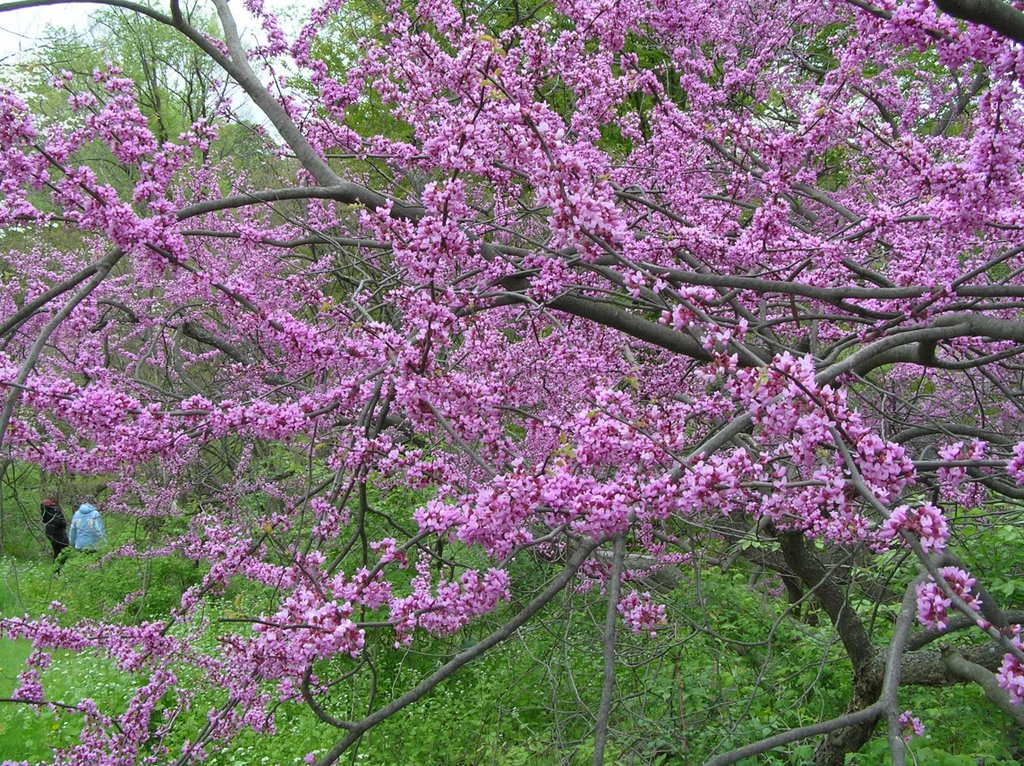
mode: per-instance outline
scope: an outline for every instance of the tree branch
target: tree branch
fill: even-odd
[[[318,761],[315,766],[330,766],[367,731],[403,708],[415,702],[463,666],[471,662],[498,644],[508,639],[524,624],[547,604],[556,595],[567,586],[579,568],[603,541],[590,540],[581,544],[567,562],[562,572],[518,614],[478,643],[458,654],[434,673],[405,694],[353,725],[352,730]]]
[[[985,26],[1016,42],[1024,43],[1024,15],[1008,3],[1001,0],[935,0],[935,5],[943,12],[960,19]]]
[[[608,589],[608,600],[603,638],[604,654],[604,671],[602,691],[595,728],[595,745],[593,766],[603,766],[607,735],[615,677],[615,667],[616,661],[615,648],[617,609],[620,597],[621,578],[623,569],[625,541],[624,533],[614,538],[613,557]]]
[[[969,661],[963,657],[957,649],[951,648],[943,652],[945,665],[953,675],[965,681],[972,682],[980,686],[983,690],[987,699],[1013,720],[1018,727],[1024,727],[1024,707],[1012,703],[1006,691],[999,687],[995,674],[984,667]]]

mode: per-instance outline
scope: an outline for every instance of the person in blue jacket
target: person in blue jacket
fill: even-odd
[[[80,505],[78,509],[73,515],[69,532],[69,541],[76,550],[83,551],[95,550],[106,542],[106,536],[105,527],[98,510],[91,504],[87,502]]]

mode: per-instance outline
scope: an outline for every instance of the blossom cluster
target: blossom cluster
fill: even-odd
[[[916,586],[917,600],[917,614],[919,622],[927,628],[943,630],[947,627],[949,616],[948,611],[952,603],[951,598],[946,595],[934,579],[930,578]],[[981,600],[970,591],[976,580],[960,567],[946,566],[938,570],[954,594],[975,610],[981,610]]]
[[[919,537],[922,548],[927,551],[939,552],[944,551],[949,534],[948,523],[942,511],[931,503],[925,503],[913,508],[907,505],[901,505],[892,510],[888,518],[883,521],[879,529],[877,537],[882,543],[887,543],[893,539],[902,531],[911,532]]]
[[[1012,653],[1006,653],[1003,658],[1000,668],[996,673],[996,677],[999,687],[1006,691],[1012,703],[1016,705],[1024,704],[1024,663]],[[1024,649],[1024,644],[1020,637],[1020,625],[1012,626],[1012,634],[1009,639],[1017,649]]]
[[[624,622],[631,631],[638,634],[643,633],[653,639],[656,635],[656,628],[666,623],[666,607],[662,604],[653,603],[650,592],[639,593],[633,590],[621,599],[616,607]]]

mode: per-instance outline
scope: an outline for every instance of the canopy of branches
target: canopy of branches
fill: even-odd
[[[301,700],[337,740],[316,757],[328,766],[369,732],[581,588],[598,585],[604,682],[591,719],[597,765],[621,711],[614,678],[620,642],[679,628],[651,586],[687,588],[701,567],[741,565],[782,578],[781,619],[798,619],[805,601],[822,610],[852,672],[846,711],[701,755],[720,765],[818,735],[816,763],[840,764],[885,723],[893,763],[905,762],[905,733],[917,724],[899,705],[900,687],[974,683],[1009,721],[1023,723],[1024,661],[1016,603],[988,591],[974,532],[1020,525],[1024,475],[1024,15],[1000,0],[569,0],[531,5],[440,0],[327,1],[294,28],[251,0],[259,39],[242,36],[227,0],[213,0],[216,17],[188,8],[109,0],[98,33],[112,52],[61,42],[0,92],[0,461],[39,469],[43,484],[88,475],[103,484],[103,511],[142,523],[98,562],[169,555],[196,562],[203,576],[169,613],[140,624],[114,616],[74,623],[54,611],[1,620],[0,633],[34,646],[12,701],[51,705],[40,676],[55,649],[100,654],[139,681],[125,710],[73,704],[61,714],[85,716],[80,742],[54,753],[55,764],[196,763],[247,728],[271,728],[279,701]],[[487,631],[414,684],[377,690],[375,662],[486,621]],[[188,707],[220,693],[197,729],[180,733]],[[331,700],[350,684],[371,691],[344,714]],[[222,596],[242,583],[253,597],[226,614]],[[932,642],[956,630],[964,639],[937,652]]]

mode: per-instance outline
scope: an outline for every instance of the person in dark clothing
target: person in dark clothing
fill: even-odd
[[[64,549],[69,546],[67,521],[62,510],[56,500],[47,497],[41,504],[42,518],[46,536],[52,547],[55,561]]]

